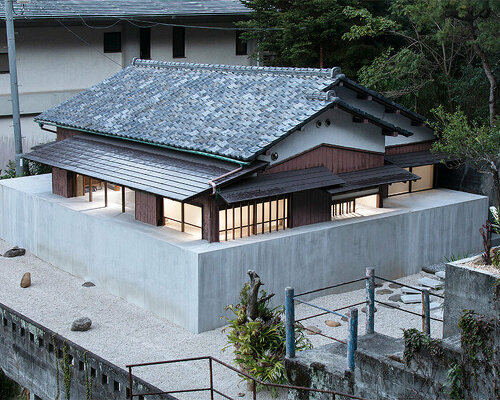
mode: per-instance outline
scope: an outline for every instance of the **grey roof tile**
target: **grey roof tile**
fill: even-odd
[[[108,17],[167,16],[219,15],[242,15],[251,12],[238,0],[122,0],[33,0],[29,3],[23,5],[14,1],[15,19],[50,18],[77,18],[81,17],[96,18]],[[4,18],[5,13],[4,2],[0,2],[0,18]]]
[[[208,153],[245,161],[251,160],[271,146],[333,104],[351,113],[368,119],[383,130],[396,131],[406,136],[412,133],[351,106],[341,99],[323,91],[334,81],[331,70],[321,69],[273,68],[177,63],[146,60],[136,60],[133,65],[35,118],[39,122],[130,139],[153,144]]]

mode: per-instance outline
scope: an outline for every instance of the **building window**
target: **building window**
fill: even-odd
[[[104,53],[114,53],[121,52],[121,32],[105,32],[104,35]]]
[[[263,201],[240,203],[229,206],[219,211],[219,237],[220,241],[225,241],[274,231],[285,230],[288,226],[288,217],[289,197],[285,196]]]
[[[184,58],[185,56],[185,28],[183,27],[173,27],[173,58]]]
[[[75,174],[75,197],[83,197],[87,199],[91,202],[95,202],[103,204],[107,207],[114,207],[128,213],[133,213],[135,210],[135,191],[126,187],[103,181],[79,174]]]
[[[345,216],[359,216],[372,214],[373,210],[379,207],[379,188],[374,189],[369,189],[354,193],[337,195],[332,197],[331,214],[332,219],[336,219]]]
[[[432,189],[434,186],[434,164],[407,168],[404,169],[421,177],[422,178],[414,182],[408,182],[396,183],[389,185],[389,196],[395,195],[415,192]]]
[[[143,59],[151,59],[151,28],[141,28],[140,31],[140,58]]]
[[[9,72],[9,66],[8,53],[0,53],[0,74],[8,74]]]
[[[248,50],[247,41],[243,39],[241,37],[243,33],[242,31],[236,31],[236,55],[246,55],[248,54]]]
[[[201,239],[202,235],[202,207],[197,206],[192,204],[184,203],[164,198],[164,210],[165,226],[183,232],[193,235]]]

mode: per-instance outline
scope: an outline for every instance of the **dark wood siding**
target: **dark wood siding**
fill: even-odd
[[[293,193],[291,197],[290,212],[291,215],[290,226],[294,227],[328,221],[331,221],[331,196],[320,188],[315,190],[311,190]]]
[[[386,155],[393,155],[406,153],[413,152],[417,152],[430,150],[432,145],[433,141],[425,141],[427,142],[422,142],[410,144],[393,146],[386,148]]]
[[[135,191],[135,219],[137,220],[151,225],[158,226],[164,225],[163,198],[146,192],[140,191]]]
[[[384,165],[384,155],[381,153],[377,153],[344,148],[327,145],[322,145],[283,161],[270,167],[266,172],[271,173],[309,168],[313,167],[324,166],[334,173],[341,173],[377,167]]]
[[[61,141],[68,138],[72,137],[78,134],[82,134],[83,133],[76,130],[74,130],[63,128],[58,127],[57,130],[57,141]]]
[[[52,167],[52,189],[53,193],[67,198],[75,197],[75,187],[76,181],[74,173],[60,168]]]

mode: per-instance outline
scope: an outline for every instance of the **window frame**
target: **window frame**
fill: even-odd
[[[121,31],[115,31],[113,32],[104,32],[103,35],[103,52],[106,53],[121,53],[122,51],[122,35]],[[114,44],[113,41],[113,40],[117,41]],[[109,44],[110,39],[112,42],[110,43]]]

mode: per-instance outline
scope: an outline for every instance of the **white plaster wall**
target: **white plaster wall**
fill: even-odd
[[[43,143],[56,140],[56,135],[43,130],[33,121],[33,116],[21,116],[21,130],[23,147],[23,151],[26,152],[30,151],[33,146]],[[13,122],[11,117],[0,117],[0,170],[4,171],[9,160],[14,160],[15,152],[15,148],[13,128]]]
[[[63,27],[22,27],[16,28],[16,45],[19,89],[20,93],[41,92],[48,92],[62,90],[78,90],[85,89],[121,70],[122,53],[106,53],[107,58],[102,54],[103,48],[103,30],[96,30],[84,27],[70,26],[71,30],[88,42],[90,46],[84,43]],[[10,94],[10,82],[9,74],[0,74],[0,94]],[[0,43],[6,43],[4,29],[0,33]],[[121,31],[121,26],[116,26],[108,31]]]
[[[385,113],[385,106],[373,101],[358,99],[355,92],[345,87],[336,87],[335,90],[338,96],[353,106],[363,110],[383,120],[406,129],[414,134],[408,138],[402,135],[395,137],[386,136],[386,143],[387,146],[420,142],[434,139],[434,135],[431,129],[427,127],[412,126],[410,119],[400,114],[392,113]]]
[[[26,248],[40,258],[84,280],[90,280],[114,294],[185,327],[194,332],[198,331],[197,320],[197,289],[198,285],[197,256],[181,246],[163,240],[158,235],[158,230],[134,221],[133,215],[123,214],[111,208],[102,213],[102,207],[91,204],[81,199],[70,199],[71,208],[63,206],[59,203],[69,200],[50,194],[51,174],[33,177],[29,177],[0,181],[0,238]]]
[[[271,148],[269,153],[277,152],[279,158],[273,162],[268,155],[262,158],[273,163],[280,162],[288,158],[324,143],[334,145],[350,148],[384,153],[385,149],[385,139],[381,132],[381,128],[371,124],[357,123],[352,122],[352,115],[340,109],[329,109],[303,127],[302,130],[294,132]],[[328,128],[325,124],[325,119],[330,119],[331,124]],[[315,125],[319,119],[322,123],[321,128]]]
[[[186,28],[185,35],[185,58],[172,58],[172,27],[161,26],[159,27],[153,27],[151,33],[151,57],[158,60],[182,62],[228,64],[231,65],[251,65],[251,61],[247,55],[236,56],[236,40],[234,31],[211,30],[204,29]],[[250,54],[252,50],[249,44],[248,53]],[[214,26],[218,24],[210,24],[210,26]]]

